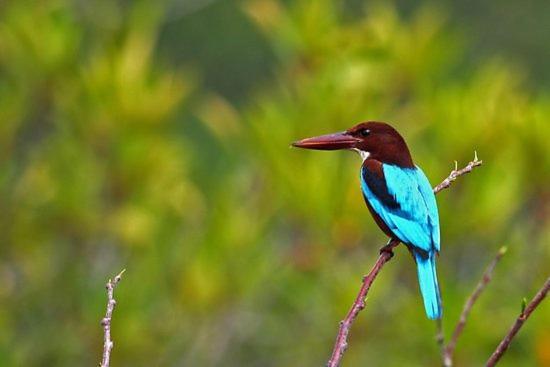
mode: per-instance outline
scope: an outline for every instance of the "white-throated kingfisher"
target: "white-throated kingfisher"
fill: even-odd
[[[360,173],[361,189],[367,206],[375,221],[382,231],[392,239],[397,239],[408,247],[416,262],[419,283],[427,316],[431,319],[439,319],[442,314],[441,300],[436,271],[436,257],[440,249],[440,232],[438,211],[435,197],[428,179],[420,168],[414,164],[408,148],[402,136],[392,127],[386,123],[370,121],[361,123],[343,132],[304,139],[293,143],[294,147],[322,150],[335,150],[346,149],[358,152],[363,161]]]

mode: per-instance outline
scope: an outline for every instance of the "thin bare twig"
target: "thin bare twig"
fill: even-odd
[[[477,152],[475,152],[474,156],[474,160],[470,161],[467,166],[459,170],[458,169],[458,164],[455,160],[455,168],[450,172],[449,176],[438,185],[434,188],[434,192],[437,193],[442,190],[449,187],[453,181],[455,181],[458,177],[471,172],[476,167],[482,165],[483,161],[478,159]]]
[[[99,367],[109,367],[110,362],[110,358],[111,352],[113,348],[113,342],[111,338],[111,324],[112,316],[116,303],[114,296],[114,290],[116,286],[120,281],[125,270],[124,268],[119,274],[115,276],[113,280],[109,279],[106,285],[108,300],[106,312],[105,317],[101,321],[101,325],[103,326],[104,336],[104,344],[102,357],[102,361]]]
[[[346,316],[341,322],[331,357],[327,363],[327,367],[336,367],[340,365],[344,353],[348,345],[347,339],[352,325],[359,312],[365,307],[365,300],[368,292],[372,284],[383,267],[393,256],[392,249],[396,247],[400,242],[398,240],[392,239],[389,244],[384,247],[371,271],[363,278],[363,282],[360,290],[356,298]],[[470,172],[476,167],[481,165],[482,161],[478,159],[476,152],[474,159],[465,168],[458,170],[455,163],[455,169],[452,170],[448,177],[433,189],[435,194],[449,187],[456,178]]]
[[[531,301],[522,311],[512,326],[507,334],[497,347],[496,349],[487,362],[485,367],[494,367],[508,348],[511,342],[524,323],[531,314],[539,305],[546,296],[550,289],[550,276]]]
[[[445,345],[444,334],[443,329],[442,318],[440,318],[436,320],[436,335],[435,339],[438,346],[439,347],[441,356],[443,356],[444,356],[445,350]],[[446,365],[445,365],[445,362],[444,367],[451,367]],[[443,357],[442,357],[443,361],[444,363],[445,361]]]
[[[458,322],[448,343],[443,349],[443,353],[442,355],[444,367],[451,367],[453,363],[453,356],[456,346],[457,340],[463,331],[466,324],[467,318],[469,315],[473,306],[483,291],[492,279],[492,275],[497,264],[507,251],[507,247],[501,247],[493,260],[490,264],[489,264],[474,291],[470,296],[465,303]]]

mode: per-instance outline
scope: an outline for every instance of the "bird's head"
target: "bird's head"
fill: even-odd
[[[393,164],[403,167],[414,167],[410,153],[404,140],[398,132],[387,123],[370,121],[360,123],[346,131],[304,139],[293,143],[292,146],[300,148],[322,150],[339,150],[344,149],[357,151],[364,160],[368,158],[375,159],[388,164]]]

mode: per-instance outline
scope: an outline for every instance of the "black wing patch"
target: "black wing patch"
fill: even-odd
[[[374,195],[388,208],[397,210],[400,209],[400,204],[396,200],[394,196],[389,193],[386,184],[383,173],[381,164],[373,170],[369,170],[368,164],[367,166],[366,164],[362,166],[361,175],[363,180]],[[380,172],[375,172],[374,170],[379,171]]]

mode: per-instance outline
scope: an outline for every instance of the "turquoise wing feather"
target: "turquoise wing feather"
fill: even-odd
[[[374,210],[399,239],[424,251],[440,250],[440,239],[439,218],[435,196],[428,180],[420,168],[403,168],[392,165],[383,164],[383,172],[388,193],[398,205],[394,206],[387,205],[381,198],[372,191],[363,176],[361,180],[362,191]]]

